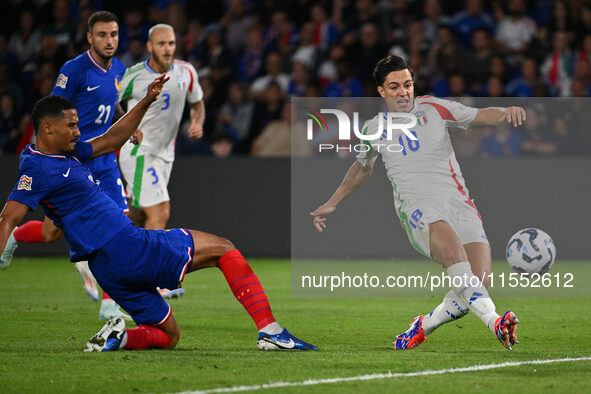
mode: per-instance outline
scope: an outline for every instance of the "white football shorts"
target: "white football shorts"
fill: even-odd
[[[442,220],[448,223],[455,231],[463,245],[474,242],[480,242],[489,245],[488,239],[484,230],[481,217],[473,201],[463,196],[459,197],[451,197],[447,199],[413,201],[409,205],[404,204],[398,212],[402,227],[405,229],[410,242],[417,251],[427,257],[431,258],[429,243],[429,224]]]
[[[155,155],[149,153],[137,155],[131,155],[127,154],[122,151],[119,158],[121,172],[127,183],[127,195],[131,200],[131,207],[141,208],[150,207],[170,200],[167,187],[172,169],[173,161],[168,162]]]

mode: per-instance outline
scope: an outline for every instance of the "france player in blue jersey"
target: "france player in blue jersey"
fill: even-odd
[[[123,112],[118,103],[118,93],[121,81],[126,69],[124,63],[113,57],[118,47],[118,20],[115,14],[107,11],[97,11],[89,17],[87,38],[91,48],[77,57],[65,63],[60,70],[52,94],[63,97],[74,103],[79,117],[80,140],[86,141],[104,134],[110,126],[115,112],[120,116]],[[128,206],[115,154],[110,154],[95,158],[85,163],[101,187],[121,209],[128,213]],[[32,242],[53,242],[61,238],[61,232],[47,216],[44,223],[30,221],[16,230],[2,257],[10,261],[9,252],[14,250],[19,241]],[[80,261],[75,265],[83,281],[86,292],[96,302],[99,297],[96,282],[89,269],[86,261]],[[130,317],[123,314],[104,291],[98,318],[105,321],[114,316]]]
[[[89,19],[89,30],[87,36],[91,49],[64,64],[60,70],[52,94],[66,98],[74,103],[80,120],[79,128],[81,135],[80,139],[86,141],[101,135],[105,133],[111,125],[115,111],[122,112],[118,106],[118,92],[126,68],[123,62],[113,56],[118,48],[118,21],[115,15],[106,11],[94,12]],[[123,210],[128,210],[127,204],[115,154],[111,153],[91,160],[85,164],[100,182],[101,186]]]
[[[104,134],[86,142],[79,139],[78,116],[74,105],[66,99],[56,96],[45,97],[35,104],[32,117],[37,139],[36,145],[28,145],[21,155],[17,182],[0,214],[0,250],[4,247],[12,231],[28,211],[40,204],[49,218],[62,230],[71,248],[71,261],[87,259],[92,272],[101,286],[132,316],[138,327],[126,330],[124,320],[119,317],[111,319],[87,344],[85,351],[109,351],[121,349],[174,348],[180,337],[180,330],[170,307],[159,294],[157,287],[179,288],[186,273],[209,267],[218,267],[224,275],[234,295],[253,319],[259,331],[257,345],[262,350],[318,350],[315,346],[307,343],[292,335],[275,321],[266,295],[259,280],[239,251],[226,239],[207,233],[188,229],[148,230],[134,226],[124,213],[97,183],[92,173],[83,163],[90,159],[116,151],[131,137],[151,104],[157,99],[167,78],[163,74],[148,86],[146,96]]]

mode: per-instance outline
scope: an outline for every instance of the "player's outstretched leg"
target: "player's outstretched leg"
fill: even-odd
[[[396,339],[393,343],[396,350],[412,349],[418,346],[426,340],[426,336],[422,327],[425,316],[421,315],[414,318],[408,330],[396,336]]]
[[[15,228],[11,233],[7,241],[4,249],[0,257],[0,269],[7,269],[10,264],[12,260],[15,251],[18,245],[14,237],[14,232],[19,227],[15,227]]]
[[[165,299],[176,299],[182,297],[185,293],[185,289],[183,288],[179,288],[171,290],[170,290],[166,288],[161,288],[157,287],[157,289],[161,296]]]
[[[496,307],[489,294],[485,285],[486,274],[491,272],[489,267],[478,273],[481,277],[474,275],[466,250],[459,240],[458,236],[448,223],[441,221],[430,224],[430,243],[431,255],[446,268],[451,281],[452,289],[465,303],[468,307],[490,330],[499,339],[496,326],[500,316],[495,311]],[[490,253],[489,245],[473,243],[470,248],[472,257],[480,249],[481,255]],[[502,342],[505,343],[505,336],[514,337],[513,323],[509,320],[505,325],[508,333],[502,335]],[[475,263],[475,269],[483,269]]]
[[[229,240],[214,235],[197,231],[191,230],[195,246],[195,252],[191,272],[199,269],[217,266],[223,273],[235,298],[239,301],[253,320],[259,331],[257,346],[262,350],[318,350],[316,346],[309,344],[294,336],[278,324],[273,316],[268,299],[259,279],[241,254]]]
[[[124,320],[119,317],[109,320],[101,330],[88,341],[84,350],[86,352],[91,352],[95,351],[97,352],[118,350],[121,346],[122,341],[125,337],[126,333]]]
[[[116,317],[109,320],[102,329],[89,340],[84,350],[86,352],[96,352],[115,351],[120,349],[139,350],[154,348],[172,348],[178,341],[178,337],[171,336],[157,326],[140,325],[133,329],[126,329],[124,319],[120,317]],[[171,316],[170,322],[177,327],[173,317]]]
[[[416,317],[411,323],[410,327],[407,331],[396,336],[396,340],[394,344],[396,350],[411,349],[416,347],[426,340],[426,337],[436,330],[440,326],[448,322],[456,320],[466,315],[469,311],[467,304],[462,299],[457,296],[452,289],[444,297],[443,302],[428,314]]]
[[[514,345],[520,342],[517,340],[516,333],[517,325],[519,321],[516,316],[512,311],[507,311],[495,321],[495,332],[497,337],[506,349],[511,350]]]
[[[60,239],[62,235],[62,233],[60,229],[54,225],[52,221],[46,217],[44,222],[33,220],[15,228],[11,234],[2,253],[1,258],[0,268],[5,269],[9,266],[15,251],[19,243],[45,243],[54,242]]]
[[[99,294],[98,293],[98,286],[96,280],[93,275],[88,266],[88,261],[80,261],[75,263],[75,266],[83,282],[84,288],[88,296],[94,301],[98,301]]]
[[[99,310],[98,319],[101,320],[109,320],[120,317],[126,320],[132,320],[132,318],[121,310],[118,304],[103,290],[102,297],[101,306]]]

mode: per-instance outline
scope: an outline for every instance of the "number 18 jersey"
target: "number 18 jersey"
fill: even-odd
[[[477,109],[465,106],[457,102],[428,96],[415,97],[414,106],[410,113],[417,117],[417,125],[410,130],[417,138],[416,142],[398,130],[394,130],[393,140],[387,140],[384,132],[379,140],[364,141],[363,151],[357,155],[357,159],[362,165],[366,166],[375,161],[380,153],[388,175],[394,189],[395,201],[398,209],[399,205],[419,200],[438,200],[456,196],[464,199],[468,199],[468,192],[448,134],[448,126],[467,128],[476,116]],[[379,118],[386,115],[381,113],[364,124],[364,134],[376,135],[379,125]],[[382,127],[387,125],[384,119]]]

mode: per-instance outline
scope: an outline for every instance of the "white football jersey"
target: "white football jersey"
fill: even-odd
[[[186,101],[193,103],[199,102],[203,97],[203,93],[198,81],[197,72],[190,63],[179,60],[175,60],[167,74],[171,78],[164,86],[158,100],[151,105],[140,124],[139,128],[143,133],[143,139],[140,145],[135,145],[128,142],[120,149],[123,154],[127,154],[135,148],[134,155],[140,155],[144,153],[150,153],[160,157],[164,160],[170,161],[174,160],[175,141],[179,130],[179,126]],[[145,94],[150,83],[160,75],[149,66],[148,61],[137,64],[127,70],[122,79],[119,94],[119,101],[128,100],[128,108],[132,108]]]
[[[374,162],[380,154],[393,187],[397,213],[401,204],[408,204],[418,200],[438,200],[456,196],[471,202],[463,177],[454,153],[448,132],[448,126],[458,127],[466,129],[476,116],[477,109],[465,106],[457,102],[428,96],[415,97],[414,106],[410,113],[417,117],[417,125],[410,130],[417,138],[416,142],[409,138],[400,130],[393,130],[392,140],[387,140],[384,132],[380,140],[363,141],[367,152],[362,152],[357,155],[357,159],[364,167]],[[375,135],[379,126],[379,117],[385,117],[384,112],[366,122],[363,128],[365,135]],[[382,127],[387,125],[384,119]]]

